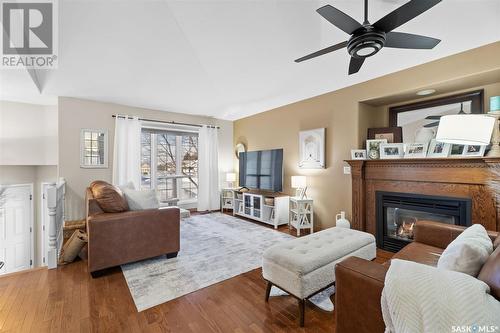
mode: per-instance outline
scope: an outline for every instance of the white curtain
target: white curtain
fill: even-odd
[[[204,126],[199,130],[198,153],[198,204],[197,211],[217,210],[220,208],[219,185],[218,154],[218,132],[217,128]]]
[[[141,123],[138,117],[129,118],[128,116],[122,116],[116,115],[115,126],[115,131],[113,157],[113,185],[123,185],[132,182],[137,190],[140,188],[141,175],[140,171],[141,151]]]

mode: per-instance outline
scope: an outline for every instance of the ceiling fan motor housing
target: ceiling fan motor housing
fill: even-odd
[[[348,42],[347,47],[348,52],[352,57],[357,58],[364,58],[369,57],[377,53],[384,46],[386,39],[386,34],[382,31],[376,29],[369,25],[367,25],[354,32]]]

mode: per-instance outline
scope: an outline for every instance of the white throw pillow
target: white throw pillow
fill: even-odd
[[[437,267],[441,269],[445,269],[465,273],[474,277],[476,277],[493,250],[493,244],[484,227],[478,223],[465,230],[454,240],[449,244],[442,254],[438,261]]]
[[[123,191],[128,203],[130,211],[131,210],[159,209],[159,203],[156,194],[155,190],[133,190],[128,188],[124,188]]]
[[[118,188],[123,192],[128,189],[129,190],[135,190],[135,186],[134,186],[133,182],[129,181],[128,183],[124,184],[118,185]]]

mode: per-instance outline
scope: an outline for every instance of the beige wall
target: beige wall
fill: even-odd
[[[57,106],[46,106],[16,102],[0,101],[0,165],[57,165]]]
[[[292,193],[290,186],[290,176],[299,174],[308,176],[308,193],[314,200],[316,228],[320,229],[333,226],[335,214],[343,209],[351,216],[351,184],[350,175],[343,175],[344,160],[350,158],[350,149],[361,148],[368,127],[388,126],[387,105],[394,101],[403,102],[401,96],[408,100],[415,96],[415,92],[421,89],[434,87],[438,88],[438,93],[445,93],[475,87],[485,87],[487,96],[500,95],[500,42],[425,64],[336,91],[235,121],[234,127],[234,143],[245,142],[249,150],[256,150],[272,148],[283,148],[285,169],[284,180],[285,192]],[[298,131],[326,127],[326,154],[327,168],[322,170],[302,170],[298,168]]]
[[[41,184],[45,182],[55,182],[57,178],[57,166],[4,166],[0,165],[0,185],[25,184],[33,184],[34,230],[34,267],[42,266],[42,259],[43,255],[42,250],[42,229],[41,206]]]
[[[225,179],[224,174],[232,170],[233,166],[233,150],[232,146],[233,132],[233,123],[207,117],[197,116],[138,108],[109,103],[105,103],[73,98],[59,97],[59,176],[65,178],[67,182],[66,211],[68,220],[84,218],[84,190],[93,181],[98,179],[112,181],[112,166],[114,127],[114,121],[113,114],[123,114],[157,120],[216,125],[220,126],[219,135],[219,165],[221,181]],[[105,169],[86,169],[80,168],[80,140],[80,131],[83,128],[107,129],[109,134],[109,167]]]

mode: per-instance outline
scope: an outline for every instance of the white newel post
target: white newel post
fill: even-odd
[[[62,177],[57,184],[52,184],[47,190],[47,201],[49,220],[49,230],[47,258],[47,264],[49,269],[56,268],[63,240],[64,210],[65,182]]]

